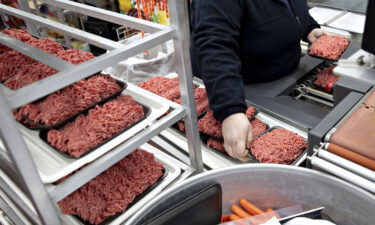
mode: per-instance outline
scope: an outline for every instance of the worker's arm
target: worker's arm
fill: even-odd
[[[311,15],[309,15],[309,19],[307,28],[303,35],[302,41],[313,43],[316,40],[311,38],[313,37],[317,38],[319,37],[324,34],[317,33],[314,31],[318,30],[322,30],[320,28],[320,26]],[[318,36],[319,34],[320,36]]]
[[[192,34],[192,40],[196,48],[196,56],[199,63],[198,67],[207,90],[211,109],[213,110],[215,118],[223,123],[223,133],[226,149],[230,155],[239,158],[245,155],[246,138],[251,131],[251,127],[244,113],[246,109],[243,82],[241,72],[241,61],[239,56],[240,48],[240,34],[242,18],[243,4],[243,0],[194,0],[192,3],[192,8],[194,15],[192,18],[193,27]]]

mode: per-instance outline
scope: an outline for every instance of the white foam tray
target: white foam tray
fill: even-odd
[[[243,164],[245,163],[238,160],[230,158],[229,156],[227,157],[206,146],[203,142],[201,145],[203,162],[204,164],[212,169],[217,169],[221,168],[236,165]],[[301,130],[279,120],[277,120],[261,112],[256,115],[256,118],[266,123],[269,127],[278,126],[289,130],[294,132],[298,134],[303,138],[307,139],[307,133]],[[184,151],[188,152],[187,140],[185,136],[180,133],[172,128],[170,128],[160,134]],[[298,159],[298,160],[293,163],[293,165],[298,166],[306,159],[307,153],[305,150]],[[249,163],[255,163],[255,161],[250,161]]]
[[[52,183],[78,169],[86,164],[95,160],[117,146],[136,134],[154,122],[168,110],[169,106],[154,100],[150,97],[141,89],[129,83],[128,86],[122,94],[130,95],[138,102],[150,108],[151,112],[147,117],[137,124],[100,147],[84,156],[78,159],[68,158],[58,152],[49,145],[39,138],[39,131],[35,131],[28,129],[21,125],[19,125],[22,134],[38,169],[40,177],[44,183]]]
[[[163,164],[168,174],[165,176],[155,188],[142,198],[135,204],[107,225],[118,225],[122,223],[130,217],[136,212],[140,210],[144,205],[154,198],[164,189],[174,181],[178,178],[181,173],[181,169],[175,165],[169,160],[170,156],[169,156],[158,149],[148,144],[143,144],[140,148],[152,153],[155,155],[155,159]],[[7,177],[0,169],[0,175],[24,202],[35,212],[30,200],[26,196],[19,188],[19,187],[14,184],[12,180]],[[82,223],[74,217],[70,215],[63,214],[59,209],[57,209],[58,215],[61,219],[63,224],[70,225],[82,225]]]

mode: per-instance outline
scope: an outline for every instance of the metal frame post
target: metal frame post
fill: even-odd
[[[55,207],[52,203],[45,187],[41,181],[35,165],[22,137],[16,125],[2,90],[0,90],[0,117],[2,121],[0,128],[0,137],[9,153],[11,159],[16,169],[19,173],[20,178],[23,180],[24,186],[38,213],[43,223],[57,225],[61,224],[55,210]]]
[[[186,0],[169,0],[168,2],[170,10],[171,27],[176,29],[177,36],[174,40],[174,52],[177,59],[177,72],[179,76],[179,80],[182,102],[187,111],[187,115],[185,118],[186,135],[188,142],[189,155],[192,167],[199,173],[203,172],[203,163],[201,149],[201,143],[198,130],[196,110],[194,94],[193,79],[190,56],[189,49],[190,38],[188,8]]]

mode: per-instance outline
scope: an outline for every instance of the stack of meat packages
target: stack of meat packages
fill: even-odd
[[[69,86],[49,95],[42,99],[26,105],[14,111],[15,118],[25,125],[34,128],[39,128],[35,124],[46,126],[57,126],[57,128],[48,130],[47,139],[50,145],[68,155],[75,158],[80,157],[138,121],[144,117],[144,108],[128,95],[120,95],[107,101],[101,105],[97,105],[82,115],[82,111],[109,97],[119,94],[123,89],[118,82],[109,75],[99,74],[77,82]],[[164,170],[163,165],[154,159],[154,155],[143,150],[135,150],[135,151],[67,197],[60,201],[59,205],[63,213],[75,215],[92,224],[98,224],[115,214],[123,212],[137,197],[154,184],[163,176]],[[52,75],[58,71],[0,44],[0,81],[9,88],[15,90]],[[65,50],[57,43],[48,39],[38,39],[33,37],[25,30],[10,29],[2,32],[43,51],[47,52],[76,65],[95,57],[92,53],[74,49]],[[63,122],[73,116],[78,116],[69,122]],[[64,125],[56,125],[62,122]]]
[[[138,86],[151,92],[167,99],[173,101],[178,104],[182,104],[182,100],[180,94],[180,90],[178,84],[178,77],[172,78],[168,78],[157,76],[156,77],[149,79],[146,81],[138,84]],[[209,109],[209,104],[205,88],[195,88],[194,93],[196,108],[196,112],[197,116],[201,115]],[[180,131],[185,133],[185,126],[183,121],[179,121],[177,125]]]
[[[29,128],[36,128],[45,127],[49,128],[56,127],[56,129],[49,129],[47,137],[48,143],[60,151],[72,157],[78,158],[138,121],[144,117],[144,111],[142,106],[135,102],[131,96],[125,95],[121,95],[109,101],[102,105],[95,105],[99,102],[120,93],[123,88],[120,85],[115,79],[108,75],[102,74],[98,74],[77,82],[69,86],[47,96],[40,100],[25,105],[14,111],[15,118]],[[1,52],[0,57],[0,79],[5,85],[11,89],[18,89],[57,73],[58,71],[28,57],[5,46],[0,45]],[[38,39],[31,36],[27,31],[23,30],[10,29],[2,32],[25,43],[62,59],[76,65],[94,58],[92,53],[76,49],[65,49],[54,41],[47,39]],[[94,106],[96,106],[85,114],[82,114],[83,111]],[[70,120],[79,114],[74,120]]]
[[[261,120],[254,119],[255,111],[254,107],[249,106],[246,112],[246,115],[250,120],[253,131],[254,140],[248,148],[250,152],[259,162],[266,163],[291,164],[302,152],[306,148],[307,144],[306,141],[297,134],[285,129],[272,129],[266,133],[267,127]],[[208,111],[205,116],[200,119],[198,123],[199,131],[209,136],[207,142],[207,146],[221,152],[226,154],[223,137],[222,136],[222,124],[214,118],[212,111]]]

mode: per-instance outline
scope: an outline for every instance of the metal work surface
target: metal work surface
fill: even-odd
[[[334,72],[342,76],[356,79],[357,80],[363,81],[374,85],[375,83],[375,68],[370,69],[368,68],[362,68],[358,66],[356,67],[349,67],[339,66],[335,68]],[[370,54],[363,50],[359,50],[348,58],[349,59],[355,61],[361,56]]]
[[[325,207],[324,212],[334,220],[336,224],[344,225],[361,224],[373,224],[375,217],[373,210],[375,206],[375,196],[351,184],[331,176],[315,171],[302,168],[282,165],[272,165],[253,164],[249,165],[242,165],[215,170],[190,178],[180,184],[173,187],[148,203],[148,204],[126,223],[128,225],[137,225],[142,223],[167,210],[171,210],[178,200],[186,199],[189,196],[200,190],[213,184],[220,184],[222,191],[222,208],[223,214],[228,214],[232,204],[237,204],[241,198],[247,199],[260,208],[268,208],[279,209],[295,205],[299,205],[305,210],[321,207]],[[353,203],[355,203],[355,210],[353,210]]]
[[[273,116],[285,119],[298,126],[305,127],[305,129],[311,129],[323,118],[328,114],[329,110],[319,107],[315,105],[291,98],[289,95],[293,90],[299,79],[300,79],[315,68],[322,63],[322,60],[316,59],[307,55],[302,57],[299,65],[297,69],[289,75],[275,81],[265,83],[245,85],[245,94],[246,98],[251,104],[256,106],[263,110],[264,112]]]

